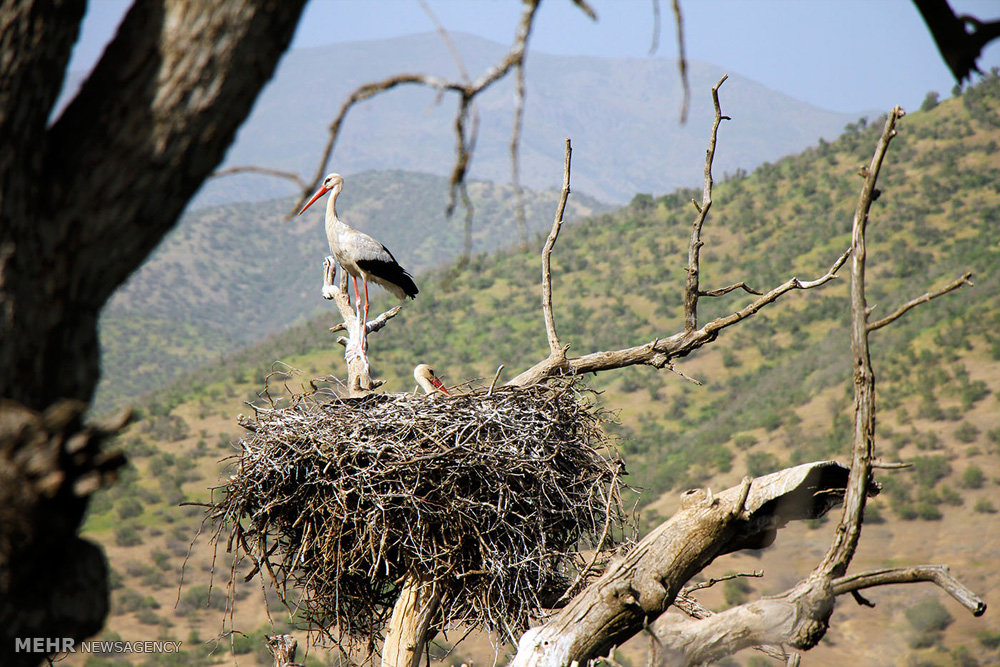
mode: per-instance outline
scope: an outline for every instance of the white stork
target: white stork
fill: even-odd
[[[333,172],[324,179],[322,185],[300,211],[299,216],[327,192],[331,193],[326,207],[325,229],[331,251],[336,261],[354,280],[355,306],[359,310],[360,296],[356,279],[361,278],[364,285],[364,312],[359,329],[362,337],[360,342],[362,353],[366,346],[364,341],[369,307],[368,282],[373,282],[381,286],[399,299],[414,298],[418,293],[418,289],[411,276],[396,260],[388,249],[370,236],[353,228],[340,220],[336,212],[336,201],[343,188],[343,177]],[[324,296],[329,297],[324,289]]]
[[[426,394],[432,394],[440,392],[447,396],[450,396],[443,383],[435,374],[434,369],[427,364],[422,363],[414,368],[413,375],[418,384],[422,387]]]

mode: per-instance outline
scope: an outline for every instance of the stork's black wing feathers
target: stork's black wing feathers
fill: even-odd
[[[381,259],[357,259],[355,262],[359,268],[368,273],[389,283],[396,285],[401,288],[407,297],[415,298],[419,291],[412,277],[395,259],[386,249],[389,261]]]

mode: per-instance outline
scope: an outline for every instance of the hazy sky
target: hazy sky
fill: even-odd
[[[931,89],[947,97],[954,83],[916,9],[909,0],[682,0],[687,54],[690,59],[707,62],[758,81],[771,88],[825,108],[844,112],[888,109],[897,103],[914,110]],[[614,57],[647,57],[652,38],[652,0],[589,0],[600,16],[595,24],[568,0],[544,0],[529,45],[538,51],[566,55],[581,54]],[[433,25],[417,0],[310,0],[293,42],[293,48],[359,40],[380,39],[433,30]],[[426,0],[447,29],[466,32],[509,44],[521,11],[517,0]],[[71,69],[88,69],[99,55],[129,5],[126,0],[91,0]],[[657,56],[676,57],[677,46],[670,0],[661,0],[662,28]],[[987,19],[1000,18],[1000,3],[995,0],[951,0],[954,10]],[[985,71],[1000,64],[999,39],[986,50],[979,66]]]

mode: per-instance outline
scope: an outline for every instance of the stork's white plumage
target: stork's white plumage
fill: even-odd
[[[416,381],[427,394],[433,394],[439,392],[447,396],[450,395],[442,381],[436,376],[433,368],[427,364],[420,364],[414,368],[413,374]]]
[[[356,279],[361,278],[364,285],[364,310],[360,330],[365,333],[369,307],[368,283],[372,282],[384,288],[399,299],[416,297],[418,289],[411,276],[398,262],[387,248],[370,236],[357,230],[340,220],[336,211],[336,201],[343,188],[344,181],[341,175],[332,172],[324,180],[321,186],[300,211],[299,216],[326,193],[330,193],[326,210],[325,229],[331,251],[335,260],[354,279],[355,305],[357,310],[361,301]],[[324,289],[324,296],[331,296]],[[362,351],[365,346],[362,338]]]

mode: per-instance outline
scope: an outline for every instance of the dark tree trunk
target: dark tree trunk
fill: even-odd
[[[228,0],[222,4],[187,0],[137,0],[82,90],[51,127],[48,123],[85,7],[83,0],[1,0],[0,5],[0,389],[0,556],[0,664],[36,664],[43,656],[12,655],[14,636],[84,637],[100,629],[107,611],[106,570],[100,550],[76,537],[89,494],[108,479],[121,459],[100,453],[105,431],[88,431],[81,421],[100,374],[96,323],[101,307],[174,225],[187,202],[222,159],[237,130],[291,39],[305,0]]]

